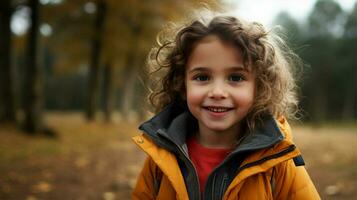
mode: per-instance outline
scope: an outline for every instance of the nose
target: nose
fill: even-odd
[[[217,82],[216,83],[212,83],[212,87],[211,87],[209,92],[208,93],[208,97],[216,100],[223,99],[227,98],[228,96],[228,92],[227,92],[225,87],[223,83]]]

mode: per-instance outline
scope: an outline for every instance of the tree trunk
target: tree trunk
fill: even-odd
[[[24,122],[24,128],[27,132],[32,134],[38,132],[42,129],[42,113],[43,83],[42,76],[39,63],[38,62],[38,37],[39,15],[39,4],[38,0],[29,0],[29,6],[31,10],[31,27],[29,31],[28,41],[27,48],[27,58],[25,70],[23,104],[25,117]]]
[[[356,98],[355,100],[356,95],[355,91],[355,87],[351,86],[344,100],[344,104],[342,110],[342,119],[345,121],[352,121],[354,117],[355,106]]]
[[[102,39],[104,23],[105,22],[106,6],[105,2],[103,0],[99,0],[97,7],[97,13],[94,25],[94,34],[92,42],[89,73],[88,91],[87,102],[86,113],[86,117],[89,121],[94,119],[98,104],[99,92],[99,78],[100,56],[102,45]]]
[[[135,86],[137,73],[138,59],[134,53],[132,52],[128,55],[125,69],[122,75],[123,82],[126,83],[123,85],[122,100],[121,109],[121,113],[124,119],[125,120],[132,121],[134,117],[133,114],[133,106],[135,91]]]
[[[139,122],[141,122],[146,121],[149,113],[147,109],[145,104],[147,99],[148,94],[146,88],[143,86],[140,88],[141,90],[138,98],[141,98],[143,102],[143,105],[139,107],[138,108],[138,118]],[[146,82],[142,83],[145,84],[145,83]]]
[[[124,83],[121,108],[121,113],[124,119],[125,120],[132,121],[138,119],[132,114],[136,114],[133,111],[133,105],[135,94],[135,86],[136,80],[138,73],[138,66],[141,64],[140,61],[141,60],[139,51],[137,48],[140,46],[139,41],[141,37],[142,27],[131,17],[128,22],[132,33],[132,35],[135,39],[131,45],[131,49],[129,49],[127,57],[125,69],[122,78]]]
[[[10,27],[11,13],[11,9],[10,0],[1,0],[0,5],[0,121],[6,121],[15,122],[15,111],[14,102],[13,79],[13,75],[11,69],[11,65],[10,61],[11,59],[11,32]]]
[[[135,75],[134,70],[130,70],[126,75],[125,83],[126,83],[123,89],[124,89],[123,91],[122,110],[122,114],[125,119],[129,119],[129,122],[132,117],[132,105],[134,97]]]
[[[312,116],[312,120],[316,123],[320,123],[326,120],[327,112],[327,98],[323,83],[319,82],[321,83],[316,83],[315,87],[312,92],[312,97],[311,99],[312,103],[312,107],[310,110],[312,111],[311,116]]]
[[[114,88],[114,78],[113,80],[114,72],[113,67],[111,63],[109,62],[105,64],[104,71],[104,76],[103,85],[104,93],[103,97],[104,103],[104,108],[103,108],[105,120],[108,122],[112,121],[111,120],[112,112],[114,108],[114,94],[113,96]]]

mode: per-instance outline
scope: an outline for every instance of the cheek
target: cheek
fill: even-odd
[[[247,90],[243,92],[236,92],[235,95],[234,100],[235,98],[236,103],[242,106],[252,107],[251,106],[253,105],[255,96],[254,94],[254,90],[252,89],[253,90],[249,90],[251,89]]]
[[[204,93],[203,95],[202,90],[200,90],[194,87],[190,87],[190,85],[188,85],[186,91],[186,96],[187,104],[190,106],[194,105],[198,105],[202,103],[204,97]]]

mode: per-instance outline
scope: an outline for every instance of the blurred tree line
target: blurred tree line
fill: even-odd
[[[354,8],[349,12],[345,12],[338,3],[332,0],[318,0],[315,4],[305,23],[300,23],[295,20],[285,12],[279,14],[275,20],[275,24],[279,24],[287,29],[288,41],[295,51],[298,53],[305,63],[302,76],[299,81],[302,99],[301,106],[304,111],[303,115],[304,119],[317,123],[329,120],[338,121],[352,121],[356,119],[357,107],[357,60],[356,56],[357,48],[357,1],[354,5]]]
[[[102,112],[105,119],[109,121],[114,111],[119,111],[125,120],[134,114],[140,117],[145,117],[144,103],[147,90],[144,79],[146,56],[155,41],[156,35],[165,23],[183,18],[202,5],[193,0],[180,1],[176,0],[128,0],[122,1],[111,0],[0,0],[0,122],[8,121],[17,123],[31,134],[43,130],[45,126],[42,119],[43,110],[82,110],[88,120],[94,120],[98,111]],[[357,3],[351,12],[347,13],[342,10],[339,4],[332,0],[318,0],[306,23],[300,23],[286,13],[280,13],[275,22],[286,28],[289,42],[307,64],[304,68],[304,74],[299,83],[303,97],[301,106],[306,112],[305,119],[317,122],[329,120],[355,120],[357,111],[357,72],[354,54],[357,47]],[[206,0],[205,2],[211,9],[216,10],[223,8],[223,0]]]

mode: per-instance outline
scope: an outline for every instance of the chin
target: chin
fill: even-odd
[[[206,127],[213,131],[218,131],[218,132],[227,130],[228,128],[229,130],[229,127],[221,125],[218,125],[214,126],[210,125]]]

